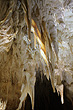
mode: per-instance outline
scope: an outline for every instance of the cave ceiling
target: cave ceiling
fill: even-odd
[[[11,75],[12,71],[16,71],[16,74],[18,78],[17,80],[22,79],[23,75],[27,77],[24,78],[28,80],[22,81],[25,83],[26,89],[24,89],[24,84],[22,84],[22,89],[20,90],[24,92],[28,91],[28,92],[32,98],[31,98],[33,103],[33,98],[32,91],[34,91],[33,88],[35,81],[35,70],[36,64],[41,66],[39,57],[41,53],[41,62],[43,62],[43,65],[47,65],[42,69],[46,68],[49,69],[44,71],[48,71],[50,68],[50,73],[45,73],[47,78],[49,79],[49,75],[50,77],[52,82],[53,90],[54,88],[54,84],[57,89],[57,91],[59,91],[63,92],[62,82],[65,85],[67,90],[68,90],[67,95],[68,98],[72,101],[73,101],[73,0],[8,0],[0,0],[0,67],[0,71],[2,79],[4,78],[3,73],[5,74],[8,70],[10,64],[12,66],[9,72]],[[22,72],[22,73],[22,77],[19,73],[19,72],[24,70],[28,70],[24,72],[28,75],[26,75]],[[24,94],[22,94],[21,99],[20,97],[21,102],[19,106],[21,106],[23,100]],[[32,75],[30,83],[27,84],[31,75],[28,73],[31,73]],[[17,60],[15,55],[17,52],[19,59]],[[18,67],[22,68],[19,70],[15,69]],[[31,64],[34,68],[30,70],[31,66]],[[32,58],[36,53],[36,57]],[[63,103],[63,96],[61,100]],[[5,67],[6,71],[2,68]],[[34,71],[33,75],[32,72],[32,71]],[[62,87],[62,90],[59,88]],[[9,73],[8,76],[10,78]],[[13,78],[16,76],[12,76]],[[27,88],[29,85],[28,90]],[[31,56],[31,58],[28,57]],[[60,80],[57,79],[61,78],[60,79]],[[36,50],[35,54],[34,53]],[[21,57],[22,54],[22,59]],[[34,82],[33,84],[31,83]],[[62,93],[61,96],[63,95]]]

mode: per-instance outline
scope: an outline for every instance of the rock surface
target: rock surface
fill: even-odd
[[[52,64],[52,60],[49,56],[48,41],[45,40],[44,34],[48,32],[49,38],[50,40],[51,38],[51,43],[54,55],[54,59],[55,59],[54,63],[55,65],[54,70],[55,72],[53,78],[54,76],[54,84],[56,88],[62,84],[65,86],[66,90],[66,95],[73,103],[73,0],[33,0],[29,1],[28,6],[27,8],[31,10],[29,11],[28,12],[28,17],[26,12],[25,14],[26,8],[26,2],[25,4],[23,0],[12,0],[8,1],[6,0],[2,1],[2,0],[0,2],[0,53],[0,97],[3,101],[7,102],[7,110],[11,110],[19,108],[21,108],[22,104],[27,95],[28,92],[30,96],[32,101],[32,105],[34,108],[34,87],[36,79],[35,77],[36,73],[36,68],[40,67],[42,71],[43,68],[44,73],[49,80],[49,76],[46,63],[40,54],[40,48],[42,48],[37,39],[36,45],[36,49],[34,45],[35,34],[31,33],[31,41],[29,41],[28,36],[29,27],[28,25],[28,21],[32,21],[29,19],[33,19],[37,25],[38,28],[34,27],[35,33],[38,29],[40,34],[41,32],[41,40],[45,46],[46,49],[47,59],[49,58]],[[55,54],[59,55],[58,56],[58,63],[57,60],[56,56]]]

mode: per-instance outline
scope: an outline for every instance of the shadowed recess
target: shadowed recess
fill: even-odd
[[[35,102],[34,106],[34,110],[56,110],[54,109],[59,110],[73,110],[72,104],[71,103],[67,98],[65,95],[65,91],[64,93],[64,97],[65,101],[64,104],[61,104],[61,100],[60,95],[58,96],[57,92],[53,93],[52,85],[51,84],[51,80],[48,81],[46,77],[47,76],[42,75],[42,77],[40,73],[42,72],[38,71],[37,71],[36,77],[35,90],[35,97],[34,104]],[[25,109],[20,109],[23,110],[32,110],[31,101],[30,97],[28,94],[25,102]]]

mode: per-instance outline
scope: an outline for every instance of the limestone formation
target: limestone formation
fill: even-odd
[[[24,102],[25,102],[27,94],[29,94],[31,98],[32,104],[32,108],[34,108],[34,88],[36,80],[36,72],[39,67],[40,67],[40,69],[46,76],[48,80],[51,79],[51,82],[54,93],[56,87],[57,91],[58,92],[59,92],[61,96],[61,100],[63,104],[64,103],[63,92],[64,86],[66,89],[66,93],[65,93],[68,99],[72,102],[73,102],[73,0],[0,0],[0,109],[4,110],[5,108],[8,110],[12,110],[21,109],[23,101]]]

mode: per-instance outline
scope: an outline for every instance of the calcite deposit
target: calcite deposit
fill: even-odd
[[[63,91],[65,86],[66,93],[65,91],[66,98],[67,97],[73,104],[73,0],[0,0],[0,108],[1,110],[5,110],[5,108],[8,110],[17,110],[21,109],[23,101],[24,102],[25,102],[27,94],[29,94],[32,102],[32,108],[34,108],[34,88],[36,80],[36,72],[40,66],[40,71],[42,71],[49,81],[49,77],[51,80],[51,82],[54,93],[56,87],[57,92],[60,93],[61,97],[61,102],[64,103]]]

